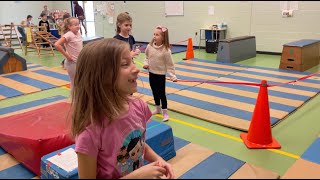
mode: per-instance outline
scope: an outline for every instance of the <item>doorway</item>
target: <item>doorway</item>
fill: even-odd
[[[84,23],[86,25],[87,29],[87,35],[84,33],[85,31],[83,26],[81,24],[82,33],[83,31],[82,36],[92,37],[95,36],[95,31],[94,14],[93,1],[78,1],[78,3],[83,9],[85,14],[85,18]],[[74,14],[74,8],[73,10],[73,16]]]

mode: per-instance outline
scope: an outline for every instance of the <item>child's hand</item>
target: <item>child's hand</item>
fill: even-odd
[[[141,53],[140,49],[136,48],[135,50],[135,54],[138,55]]]
[[[148,69],[150,67],[148,65],[144,65],[143,67],[144,69]]]
[[[161,177],[162,176],[166,174],[166,170],[165,167],[163,167],[156,165],[160,162],[156,161],[141,167],[138,169],[132,172],[134,174],[132,174],[134,178],[143,179],[160,179]]]
[[[156,165],[157,165],[166,169],[166,171],[165,176],[169,179],[174,179],[174,177],[175,179],[174,174],[171,164],[168,163],[161,158],[161,159],[158,160]]]
[[[66,59],[69,61],[72,61],[72,57],[67,53]]]

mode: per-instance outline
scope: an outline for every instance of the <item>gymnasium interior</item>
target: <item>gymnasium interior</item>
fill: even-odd
[[[149,83],[147,71],[142,68],[146,57],[144,50],[152,38],[154,28],[160,25],[168,28],[172,57],[178,82],[166,81],[166,92],[168,101],[169,121],[163,123],[161,114],[154,115],[147,125],[146,142],[162,157],[171,164],[177,179],[306,179],[320,178],[320,95],[320,23],[320,1],[78,1],[85,11],[87,34],[82,33],[84,45],[107,38],[113,38],[116,34],[116,18],[119,13],[128,12],[132,18],[132,34],[141,53],[133,59],[139,69],[138,92],[132,95],[142,99],[147,103],[151,110],[155,109],[152,93]],[[74,14],[72,1],[1,1],[0,9],[0,179],[73,179],[78,178],[77,157],[74,151],[74,142],[67,137],[68,133],[65,121],[70,109],[70,82],[67,71],[60,65],[65,56],[55,49],[54,44],[60,37],[56,25],[64,13]],[[40,15],[46,4],[54,21],[50,21],[51,34],[35,28],[28,31],[25,43],[21,43],[21,35],[18,29],[22,20],[32,14],[32,23],[38,24]],[[48,44],[47,48],[42,48],[42,44]],[[37,37],[43,40],[37,42]]]

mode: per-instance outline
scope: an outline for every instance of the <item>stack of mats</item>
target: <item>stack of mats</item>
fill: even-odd
[[[166,81],[168,105],[168,109],[202,119],[211,122],[220,124],[229,127],[245,131],[248,131],[251,119],[259,89],[259,86],[253,86],[229,84],[213,84],[197,82],[176,82]],[[307,72],[289,71],[269,68],[242,66],[237,64],[221,63],[208,60],[193,59],[189,61],[180,62],[176,64],[176,74],[178,79],[187,80],[199,80],[206,81],[211,80],[229,82],[260,83],[262,79],[267,80],[268,84],[279,84],[288,82],[311,74]],[[287,84],[268,88],[271,125],[274,126],[292,112],[319,93],[320,89],[320,78],[316,76],[302,80],[293,84]],[[151,104],[154,104],[152,95],[147,76],[145,73],[139,73],[143,82],[138,84],[138,92],[145,95],[141,97]]]
[[[70,103],[62,102],[57,101],[56,103],[47,106],[21,113],[12,115],[12,112],[2,116],[0,119],[0,141],[1,147],[34,173],[40,176],[40,158],[44,155],[70,145],[74,143],[70,136],[69,126],[67,124],[69,119]]]
[[[282,177],[284,179],[319,179],[320,177],[320,136],[316,138],[316,139],[307,149],[302,155],[300,160],[299,158],[286,172]]]
[[[36,174],[29,170],[11,155],[1,148],[0,149],[0,179],[7,179],[11,178],[20,179],[25,179],[32,178],[36,177]],[[0,118],[4,117],[8,117],[15,114],[19,114],[35,109],[57,103],[62,101],[67,98],[63,96],[58,95],[60,96],[55,96],[37,100],[32,101],[12,106],[6,107],[0,109]]]
[[[0,100],[25,94],[33,93],[52,88],[66,85],[70,83],[69,78],[66,71],[62,70],[57,70],[50,68],[41,67],[38,65],[32,65],[28,64],[28,68],[31,70],[17,72],[15,73],[5,74],[0,76]]]
[[[217,177],[226,179],[227,178],[277,178],[278,175],[269,171],[244,162],[229,156],[216,152],[216,153],[210,150],[173,136],[174,142],[175,143],[170,142],[171,130],[164,124],[152,121],[147,124],[147,135],[152,142],[157,141],[158,144],[167,146],[168,151],[163,152],[170,152],[162,154],[163,157],[168,157],[169,161],[173,166],[177,178],[191,178],[195,176],[200,178],[205,177],[213,178]],[[26,168],[13,157],[0,147],[0,158],[1,162],[0,171],[0,179],[13,178],[26,179],[33,178],[37,178],[36,174]],[[55,96],[57,97],[48,98],[26,103],[12,107],[13,108],[8,107],[1,111],[2,113],[2,117],[18,113],[13,111],[14,110],[18,111],[24,108],[33,109],[37,106],[43,106],[52,103],[58,102],[65,97]],[[159,152],[164,150],[160,148],[154,149]],[[154,136],[160,131],[161,136]],[[175,150],[176,156],[170,159],[170,156],[174,155]],[[172,149],[173,143],[174,144],[174,152]],[[162,137],[162,141],[157,140]],[[169,156],[165,155],[169,153]],[[146,141],[151,144],[150,142]]]
[[[172,128],[168,125],[156,121],[152,121],[147,123],[146,138],[146,143],[159,155],[165,160],[169,160],[176,156],[176,153],[174,143],[174,137],[172,132]],[[68,171],[61,168],[49,161],[48,162],[48,158],[52,158],[54,156],[58,156],[62,154],[71,147],[72,150],[76,149],[74,144],[64,148],[46,155],[41,158],[41,179],[78,179],[78,169],[76,168]],[[77,158],[76,154],[68,154],[67,157],[70,162],[76,162]],[[149,162],[144,162],[147,163]]]

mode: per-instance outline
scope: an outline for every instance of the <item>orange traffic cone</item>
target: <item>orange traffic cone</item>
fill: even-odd
[[[240,136],[244,142],[247,147],[251,149],[263,149],[261,148],[268,149],[273,148],[273,149],[277,148],[281,148],[281,145],[273,138],[272,137],[271,128],[270,117],[269,106],[268,95],[267,82],[266,80],[262,80],[257,99],[253,114],[248,133],[241,133]]]
[[[188,43],[187,48],[185,61],[186,60],[194,58],[194,53],[193,49],[192,38],[188,38]]]

